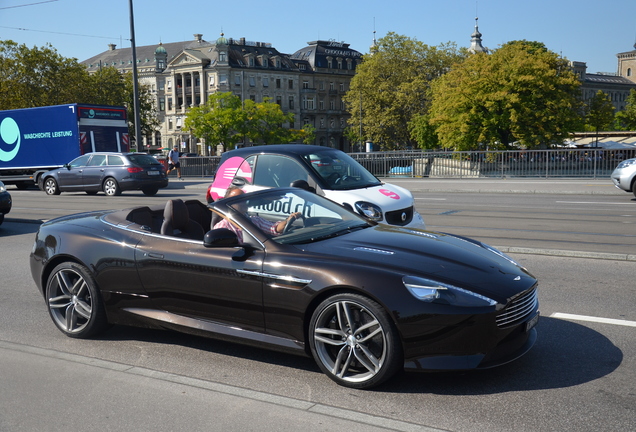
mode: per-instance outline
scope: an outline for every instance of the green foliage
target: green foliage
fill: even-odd
[[[636,90],[632,89],[626,101],[626,105],[625,109],[616,113],[615,117],[617,125],[617,129],[622,130],[629,130],[633,131],[636,130]]]
[[[580,82],[564,60],[537,42],[515,41],[504,45],[490,54],[476,53],[434,82],[431,88],[430,122],[435,127],[442,146],[459,150],[472,150],[485,147],[506,149],[517,143],[530,149],[561,142],[581,126],[581,105],[578,99]]]
[[[344,97],[350,116],[349,125],[358,131],[362,122],[364,140],[370,140],[385,149],[392,149],[404,145],[416,145],[409,131],[409,124],[415,116],[425,114],[429,104],[427,94],[431,81],[445,73],[453,64],[464,59],[465,51],[458,50],[455,45],[450,43],[432,47],[413,39],[393,33],[389,34],[378,41],[378,45],[371,54],[364,56],[363,62],[357,67],[356,74],[352,79],[349,92]]]
[[[207,145],[223,144],[228,149],[234,148],[236,144],[242,140],[245,133],[246,116],[242,108],[240,98],[234,94],[229,93],[216,93],[209,96],[206,105],[195,107],[189,110],[184,122],[184,129],[190,131],[196,136],[204,139]]]
[[[206,105],[193,108],[188,112],[184,124],[184,129],[190,131],[196,136],[204,139],[208,145],[224,144],[227,149],[231,149],[246,137],[255,143],[263,144],[282,143],[288,143],[295,140],[314,140],[314,131],[307,125],[301,130],[297,130],[286,128],[282,125],[295,121],[292,113],[283,113],[279,105],[271,102],[268,97],[261,103],[257,103],[251,100],[247,100],[242,103],[239,97],[230,92],[211,94]]]
[[[436,130],[430,122],[429,115],[417,114],[409,124],[409,129],[411,136],[418,144],[423,149],[434,149],[440,147],[440,143],[436,133]]]
[[[77,60],[63,57],[49,44],[43,47],[28,48],[25,44],[19,45],[12,41],[0,41],[0,109],[13,109],[73,103],[80,102],[77,95],[83,95],[88,84],[88,74],[83,66]]]
[[[293,123],[294,119],[293,113],[284,113],[278,104],[271,102],[271,98],[265,98],[263,102],[257,103],[249,99],[245,101],[243,109],[246,115],[246,136],[254,143],[265,144],[282,143],[282,144],[291,142],[296,138],[298,131],[282,127],[287,123]]]
[[[77,60],[63,57],[51,46],[29,48],[9,40],[0,42],[0,109],[4,110],[74,103],[126,106],[128,111],[129,131],[134,139],[134,114],[132,74],[122,74],[114,67],[106,67],[93,74],[89,74],[84,65],[80,64]],[[141,129],[144,135],[148,135],[155,131],[159,126],[154,99],[149,87],[140,85],[139,90]]]
[[[587,129],[598,132],[606,129],[613,125],[614,117],[614,106],[607,94],[600,90],[599,90],[588,103],[585,108],[586,117],[585,115],[586,130]]]

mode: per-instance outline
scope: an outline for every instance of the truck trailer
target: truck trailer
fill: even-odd
[[[79,104],[60,105],[0,111],[0,180],[6,184],[12,184],[22,189],[38,183],[40,177],[43,173],[60,167],[77,157],[87,153],[100,151],[129,152],[129,137],[126,108],[122,106]]]

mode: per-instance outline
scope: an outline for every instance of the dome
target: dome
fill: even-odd
[[[162,43],[160,43],[160,45],[156,48],[155,53],[156,54],[167,54],[166,50],[162,45]]]
[[[224,37],[224,33],[221,33],[219,38],[217,39],[216,44],[219,45],[226,45],[228,44],[228,40]]]

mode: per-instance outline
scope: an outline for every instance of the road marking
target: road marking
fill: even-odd
[[[441,201],[445,201],[448,199],[444,198],[422,198],[416,197],[415,200],[430,200]]]
[[[563,313],[554,313],[549,317],[568,320],[594,322],[608,324],[625,326],[632,327],[636,327],[636,321],[632,321],[615,319],[604,318],[579,315]]]
[[[602,204],[615,205],[630,205],[634,206],[634,202],[588,202],[568,201],[556,201],[556,203],[578,204],[599,204],[604,205]]]

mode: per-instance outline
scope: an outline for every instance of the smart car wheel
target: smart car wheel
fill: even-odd
[[[57,183],[55,179],[51,177],[49,177],[44,180],[44,191],[49,195],[59,195],[60,191]]]
[[[110,177],[104,181],[103,186],[104,193],[108,196],[116,196],[121,194],[121,190],[117,182],[114,178]]]
[[[106,317],[99,291],[93,278],[85,267],[77,263],[67,262],[59,265],[54,269],[48,279],[46,287],[46,300],[50,315],[56,326],[67,336],[75,338],[87,338],[104,330],[107,325]]]
[[[338,384],[352,388],[365,389],[378,385],[393,376],[403,365],[403,358],[401,345],[396,329],[385,310],[376,302],[363,296],[352,294],[338,294],[327,299],[319,305],[312,316],[309,329],[309,340],[312,354],[322,371]]]

